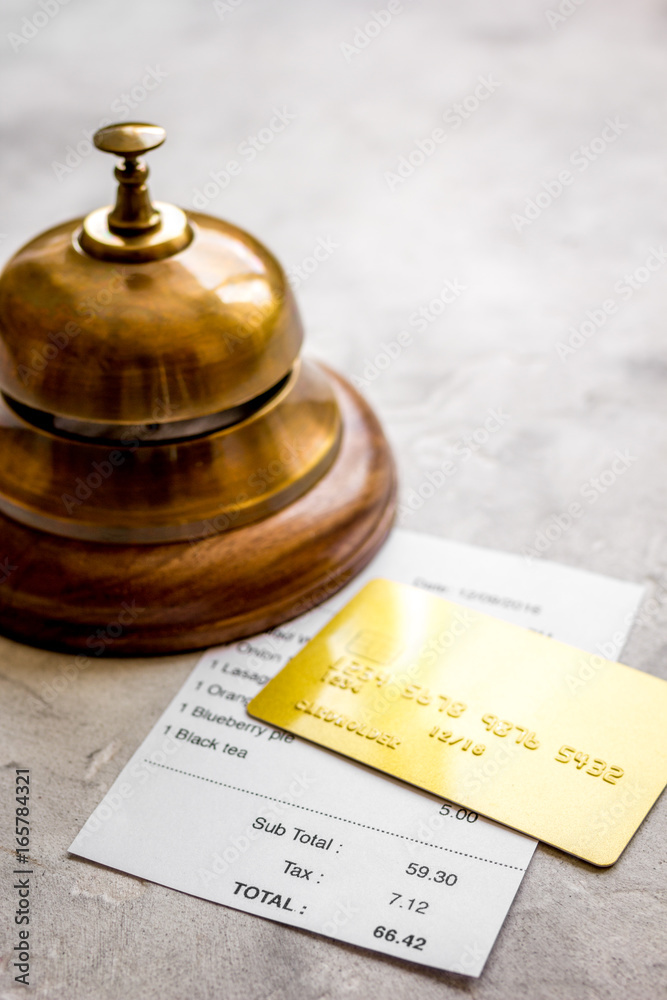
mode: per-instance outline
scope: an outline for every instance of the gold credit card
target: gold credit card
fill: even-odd
[[[248,713],[600,866],[614,864],[667,782],[667,682],[655,677],[438,598],[410,586],[375,579],[320,631],[250,703]]]

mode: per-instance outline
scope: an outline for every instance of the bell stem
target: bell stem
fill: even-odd
[[[109,229],[117,234],[142,233],[159,228],[161,221],[160,213],[152,205],[146,181],[149,171],[145,164],[133,157],[127,157],[121,166],[115,167],[115,175],[119,183],[115,207],[109,215],[108,220]]]

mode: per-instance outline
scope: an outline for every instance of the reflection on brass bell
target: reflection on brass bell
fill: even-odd
[[[395,474],[389,448],[373,413],[346,381],[325,367],[300,357],[303,328],[281,264],[255,238],[224,221],[150,200],[147,167],[137,158],[165,141],[164,129],[140,122],[102,128],[95,136],[96,148],[119,156],[117,203],[45,232],[17,251],[0,276],[0,629],[34,644],[116,655],[165,652],[207,646],[259,631],[302,613],[334,593],[368,562],[389,532],[395,505]]]

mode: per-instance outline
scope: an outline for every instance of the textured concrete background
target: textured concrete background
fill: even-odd
[[[541,547],[548,558],[648,584],[651,598],[624,654],[629,664],[664,676],[667,632],[665,304],[667,300],[666,172],[667,8],[662,0],[404,0],[382,31],[363,28],[388,3],[245,0],[133,2],[71,0],[42,26],[40,0],[4,0],[2,18],[4,132],[1,163],[0,254],[4,259],[36,231],[111,200],[111,159],[88,151],[85,135],[104,118],[154,120],[169,128],[169,144],[151,157],[154,196],[191,207],[196,188],[210,198],[208,208],[259,235],[289,268],[299,268],[322,240],[330,253],[297,289],[309,337],[307,349],[357,379],[383,419],[399,460],[405,526],[512,552]],[[68,857],[65,849],[193,665],[194,655],[138,662],[96,661],[50,701],[43,692],[72,660],[0,640],[1,765],[33,768],[33,842],[39,889],[34,900],[34,986],[28,992],[4,975],[1,998],[29,995],[50,1000],[250,998],[333,1000],[379,996],[415,1000],[467,995],[484,1000],[613,1000],[665,996],[665,833],[667,802],[663,796],[616,867],[602,872],[540,846],[480,981],[431,972],[238,913]],[[399,164],[439,127],[444,138],[408,177],[395,179]],[[448,459],[456,469],[432,500],[419,504],[419,485]],[[241,165],[224,190],[210,178],[232,159]],[[294,116],[279,133],[267,134],[276,108]],[[406,329],[411,340],[389,364],[386,349]],[[243,141],[256,134],[269,139],[251,161]],[[580,510],[567,531],[554,522],[575,502]],[[2,842],[9,845],[9,796],[3,795]],[[2,916],[4,956],[13,942],[9,912]],[[501,416],[493,433],[480,432],[492,409]],[[429,306],[450,282],[449,304]],[[570,180],[559,194],[555,178],[565,170]]]

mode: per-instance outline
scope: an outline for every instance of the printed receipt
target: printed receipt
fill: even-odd
[[[372,578],[382,577],[409,584],[612,659],[618,657],[641,599],[642,587],[550,563],[478,549],[397,528],[372,564],[340,593],[306,615],[271,632],[207,652],[69,848],[79,856],[220,904],[424,965],[473,976],[481,972],[534,851],[536,841],[297,739],[249,717],[244,709],[252,698],[327,621]]]

